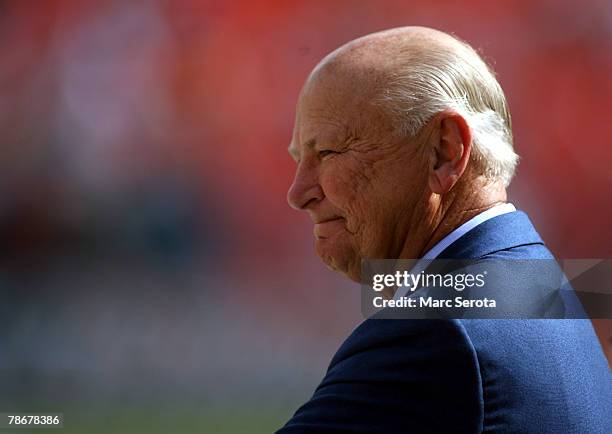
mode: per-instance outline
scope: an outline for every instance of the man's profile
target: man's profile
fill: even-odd
[[[298,166],[287,199],[293,208],[307,212],[313,221],[316,252],[330,268],[360,282],[362,261],[371,258],[475,259],[480,258],[553,259],[526,215],[507,202],[506,189],[514,174],[518,158],[513,148],[512,129],[506,98],[492,71],[470,46],[445,33],[421,27],[406,27],[373,34],[347,43],[323,59],[309,76],[298,99],[294,132],[289,149]],[[278,433],[431,433],[522,432],[605,433],[612,428],[612,377],[589,320],[398,320],[369,318],[359,325],[340,347],[312,398],[302,406]]]

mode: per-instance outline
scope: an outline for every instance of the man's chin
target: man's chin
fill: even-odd
[[[328,239],[316,239],[316,250],[318,255],[328,268],[333,271],[339,272],[345,275],[350,279],[356,282],[360,282],[361,272],[361,264],[353,250],[347,246],[342,246],[342,243],[334,242]]]

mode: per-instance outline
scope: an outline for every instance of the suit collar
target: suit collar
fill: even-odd
[[[532,244],[544,244],[527,215],[521,211],[515,211],[494,217],[480,224],[462,236],[440,253],[438,258],[445,259],[462,259],[479,258],[488,254],[518,246]]]

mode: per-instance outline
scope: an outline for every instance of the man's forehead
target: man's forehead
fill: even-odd
[[[334,60],[315,70],[308,78],[302,90],[299,102],[307,104],[322,100],[330,102],[341,100],[358,100],[370,97],[385,87],[393,73],[388,68],[380,63],[373,63],[363,59],[351,60],[344,57]]]
[[[394,76],[392,62],[383,62],[379,51],[352,49],[333,53],[321,62],[311,73],[303,87],[298,100],[293,137],[288,149],[289,153],[297,160],[302,148],[313,148],[318,144],[342,141],[366,128],[365,133],[372,133],[387,124],[387,119],[383,119],[380,105],[373,103],[388,85],[388,80]]]

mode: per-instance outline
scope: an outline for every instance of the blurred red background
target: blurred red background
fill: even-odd
[[[285,197],[294,166],[286,151],[292,128],[295,101],[306,75],[325,54],[351,39],[377,30],[404,25],[425,25],[453,33],[479,49],[496,70],[511,107],[516,148],[522,159],[510,192],[510,200],[528,213],[555,254],[562,258],[612,258],[612,236],[607,229],[612,219],[612,128],[606,103],[612,99],[612,5],[605,1],[412,1],[209,2],[205,1],[90,2],[68,1],[7,1],[0,3],[0,179],[0,234],[6,318],[5,342],[15,342],[16,336],[32,340],[34,350],[25,355],[15,346],[4,372],[18,372],[25,364],[45,382],[68,366],[76,372],[91,369],[114,381],[137,367],[150,366],[179,389],[189,382],[213,390],[220,374],[233,370],[234,389],[222,383],[231,401],[236,393],[257,396],[263,388],[281,406],[283,392],[300,401],[314,386],[336,346],[360,320],[357,288],[326,270],[313,255],[310,221],[287,207]],[[43,334],[70,330],[77,322],[80,338],[58,349],[53,363],[41,346]],[[96,340],[113,348],[113,371],[99,359],[97,351],[82,343]],[[599,335],[612,357],[612,323],[597,322]],[[119,346],[112,338],[123,320],[135,331]],[[166,361],[133,355],[132,346],[144,353],[166,347]],[[54,303],[77,316],[44,315]],[[138,317],[151,328],[146,333],[126,319]],[[143,295],[152,305],[144,311],[134,308]]]

